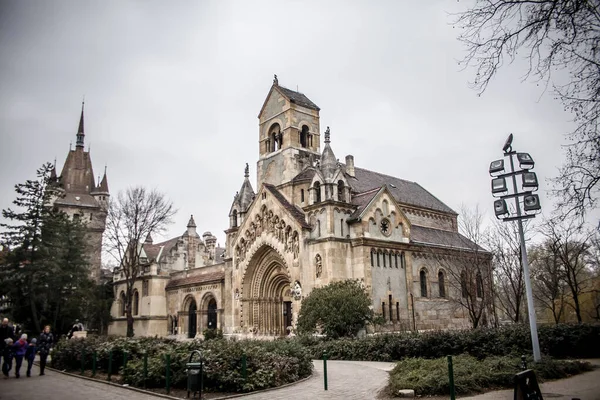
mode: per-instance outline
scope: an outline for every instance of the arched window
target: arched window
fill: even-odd
[[[237,210],[234,210],[232,216],[232,227],[237,227]]]
[[[321,235],[321,224],[320,220],[317,220],[317,236],[320,237]]]
[[[337,186],[337,193],[338,201],[345,201],[344,191],[345,187],[344,182],[341,180],[339,180]]]
[[[375,250],[373,249],[371,249],[371,267],[374,267],[375,265]]]
[[[398,268],[398,253],[394,253],[394,262],[395,268]]]
[[[400,256],[401,268],[403,268],[403,270],[406,266],[405,254],[403,251]]]
[[[305,200],[304,195],[304,189],[301,189],[301,201],[303,204]]]
[[[445,282],[445,277],[443,271],[439,271],[438,276],[439,296],[440,298],[444,298],[446,297]]]
[[[391,251],[389,254],[389,265],[391,269],[393,265],[392,261],[392,257],[393,253]]]
[[[269,138],[268,142],[270,146],[270,151],[276,151],[280,149],[282,144],[282,138],[281,129],[279,125],[280,124],[275,123],[270,127],[269,132],[268,138]]]
[[[478,271],[476,275],[476,289],[477,297],[479,298],[483,298],[483,283],[482,276],[480,271]]]
[[[467,281],[467,279],[465,271],[462,271],[461,274],[460,279],[462,280],[460,281],[461,287],[461,294],[463,298],[466,298],[468,294]]]
[[[314,191],[314,202],[317,203],[321,202],[321,187],[320,182],[315,182],[313,187]]]
[[[139,293],[137,290],[134,292],[133,299],[133,305],[132,303],[133,311],[133,315],[139,315]]]
[[[121,316],[125,316],[126,301],[126,297],[124,292],[122,291],[120,295],[120,306],[119,315]]]
[[[387,252],[385,252],[382,254],[383,258],[382,256],[383,260],[383,267],[386,268],[387,266],[386,264],[387,254],[388,256]]]
[[[377,252],[377,265],[378,267],[382,264],[380,262],[381,256],[381,252],[379,249]]]
[[[427,297],[427,274],[425,270],[421,270],[420,273],[420,283],[421,297]]]
[[[309,127],[305,125],[303,125],[300,134],[300,143],[301,147],[306,148],[308,143]]]

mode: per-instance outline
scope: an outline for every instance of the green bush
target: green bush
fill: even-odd
[[[360,339],[319,340],[312,337],[300,337],[296,340],[308,347],[313,358],[321,358],[323,351],[327,352],[330,359],[374,361],[386,361],[401,360],[408,357],[427,358],[437,358],[450,355],[468,354],[476,358],[481,359],[491,356],[531,354],[532,350],[529,329],[524,325],[511,325],[495,329],[482,329],[459,331],[436,331],[421,333],[407,333],[375,335]],[[571,325],[565,324],[556,326],[541,326],[538,331],[542,354],[555,358],[600,357],[600,325],[589,324]]]
[[[497,389],[513,387],[514,375],[522,370],[520,366],[521,362],[520,357],[494,356],[481,360],[468,355],[460,355],[453,358],[454,381],[456,394],[468,394]],[[400,389],[414,389],[416,395],[450,395],[447,358],[434,359],[408,358],[399,362],[390,374],[388,390],[390,395],[396,395]],[[577,361],[560,361],[547,359],[535,364],[529,358],[528,363],[535,372],[539,380],[564,378],[585,371],[591,370],[591,364]]]
[[[223,338],[223,334],[221,330],[219,329],[207,329],[203,331],[204,339],[205,340],[217,339],[221,339]]]
[[[113,351],[113,374],[121,373],[122,382],[141,387],[144,383],[143,366],[143,353],[148,354],[146,387],[164,387],[166,382],[166,355],[170,354],[171,386],[185,388],[187,380],[186,365],[192,350],[198,350],[202,353],[205,389],[219,391],[244,392],[263,389],[293,382],[310,375],[312,371],[312,361],[306,348],[295,341],[277,340],[272,342],[244,340],[240,341],[230,341],[216,338],[211,340],[180,342],[172,340],[153,338],[88,338],[90,339],[63,340],[56,345],[52,358],[52,366],[59,369],[76,370],[81,369],[81,355],[84,348],[86,356],[86,369],[91,369],[91,353],[96,351],[98,358],[97,364],[100,370],[107,371],[109,352]],[[242,358],[245,353],[248,377],[244,378],[242,368]],[[123,353],[128,352],[128,363],[123,367]]]

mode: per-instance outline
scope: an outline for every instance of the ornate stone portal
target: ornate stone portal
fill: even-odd
[[[241,326],[254,334],[273,335],[283,335],[286,331],[286,327],[292,325],[291,304],[292,300],[290,290],[291,281],[287,265],[281,256],[270,246],[265,244],[253,255],[249,262],[244,275],[242,286]]]

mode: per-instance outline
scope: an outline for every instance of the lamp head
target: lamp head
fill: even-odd
[[[511,133],[507,139],[503,147],[503,151],[506,153],[512,151],[512,146],[513,134]]]

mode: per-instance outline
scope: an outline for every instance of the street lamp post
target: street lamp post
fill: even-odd
[[[535,363],[541,360],[538,337],[536,318],[531,285],[529,268],[522,221],[526,219],[534,218],[541,210],[539,196],[532,193],[538,189],[538,183],[536,174],[530,170],[534,168],[534,161],[528,153],[518,153],[512,149],[513,134],[510,134],[503,148],[505,158],[509,158],[510,171],[506,172],[504,166],[504,159],[493,161],[490,165],[489,172],[492,177],[492,194],[500,199],[494,201],[494,209],[496,217],[504,222],[517,220],[518,225],[523,269],[525,281],[531,337]],[[509,199],[514,199],[514,209],[509,209],[507,203]],[[521,191],[517,183],[517,178],[520,174],[522,182]],[[515,156],[519,162],[519,169],[515,170],[514,160]],[[512,191],[507,184],[507,177],[512,179]],[[524,212],[521,211],[521,201],[523,208]]]

